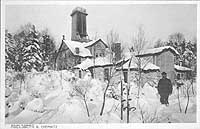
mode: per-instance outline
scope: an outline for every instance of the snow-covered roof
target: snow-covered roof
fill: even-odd
[[[89,42],[85,43],[87,42],[82,43],[85,48],[86,46],[86,48],[93,45],[98,42],[100,41],[107,47],[109,46],[101,39],[96,39],[98,40],[93,40]]]
[[[148,61],[144,60],[146,59],[141,59],[141,68],[146,71],[149,70],[160,70],[160,67],[157,66]],[[130,69],[134,69],[138,68],[137,61],[136,57],[132,57],[134,58],[132,59]],[[128,66],[130,61],[126,62],[123,66],[123,69],[128,69]]]
[[[192,69],[185,67],[177,65],[174,65],[175,70],[180,71],[192,71]]]
[[[85,48],[83,44],[84,43],[82,43],[75,41],[71,41],[63,40],[65,44],[66,44],[73,54],[78,56],[85,57],[92,57],[91,53],[90,53],[89,49]],[[79,54],[76,53],[76,48],[79,48]]]
[[[85,57],[92,57],[92,54],[91,54],[89,49],[86,48],[95,44],[100,41],[107,47],[108,47],[106,43],[101,39],[96,39],[98,40],[93,40],[89,42],[82,42],[82,43],[77,41],[65,40],[62,41],[66,44],[73,54],[78,56]],[[76,48],[79,48],[79,54],[76,53]]]
[[[91,67],[102,67],[110,65],[112,65],[112,63],[109,59],[108,57],[99,57],[94,60],[95,59],[87,59],[81,62],[82,63],[77,65],[73,68],[77,68],[85,70]]]
[[[166,50],[171,50],[175,55],[179,55],[179,52],[174,48],[170,46],[165,46],[163,47],[155,48],[143,50],[140,52],[141,53],[136,56],[140,56],[151,55],[155,54],[160,53]]]

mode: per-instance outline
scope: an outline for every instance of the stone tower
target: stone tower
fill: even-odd
[[[80,7],[76,7],[75,10],[74,8],[71,14],[72,20],[72,24],[71,39],[73,41],[86,42],[89,40],[87,39],[88,35],[87,32],[86,17],[88,14],[86,13],[86,9]]]

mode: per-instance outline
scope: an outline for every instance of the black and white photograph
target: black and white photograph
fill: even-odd
[[[197,70],[197,14],[198,3],[194,3],[182,4],[183,3],[169,4],[165,3],[155,4],[120,3],[88,4],[75,4],[71,3],[47,4],[5,4],[4,9],[4,16],[3,39],[1,43],[1,57],[4,66],[2,72],[4,77],[1,84],[1,93],[4,93],[2,101],[4,110],[1,110],[6,125],[29,124],[52,124],[56,125],[63,124],[78,124],[82,123],[89,124],[122,123],[124,124],[133,123],[197,123],[198,111],[197,103],[198,99]]]

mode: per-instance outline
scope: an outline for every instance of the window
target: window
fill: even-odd
[[[182,80],[184,76],[183,77],[183,73],[182,74],[181,72],[180,77]]]
[[[79,70],[79,78],[81,78],[81,70]]]
[[[123,71],[124,78],[124,82],[127,83],[128,76],[127,71]]]
[[[104,53],[100,53],[100,57],[104,57]]]
[[[109,78],[109,70],[110,69],[106,68],[104,70],[104,80],[108,80]]]
[[[180,80],[181,79],[180,74],[179,72],[177,75],[177,79]]]
[[[156,56],[154,54],[153,59],[153,64],[156,64]]]
[[[91,73],[92,78],[94,78],[94,68],[92,69],[93,68],[89,68],[89,70]]]
[[[78,57],[77,62],[77,64],[81,64],[81,59],[82,58]]]
[[[98,57],[98,53],[96,53],[96,57]]]

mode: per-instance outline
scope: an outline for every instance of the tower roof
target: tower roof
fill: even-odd
[[[81,7],[77,7],[73,9],[71,15],[72,16],[77,12],[84,13],[82,14],[88,15],[86,11],[87,10]]]

